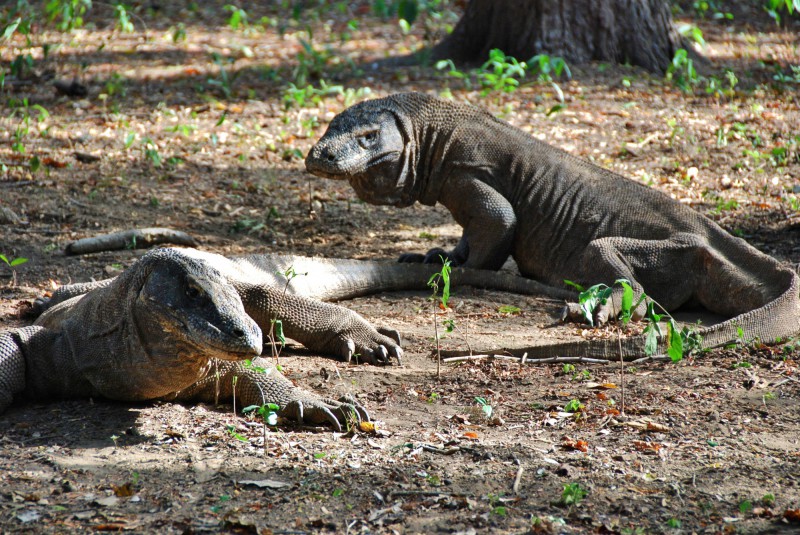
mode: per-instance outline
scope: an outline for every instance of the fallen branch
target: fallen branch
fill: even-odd
[[[524,469],[524,466],[520,463],[512,486],[512,492],[515,494],[519,494],[519,490]]]
[[[558,357],[536,358],[529,358],[526,352],[521,357],[505,355],[491,354],[470,355],[456,356],[443,358],[441,362],[448,363],[462,362],[464,361],[488,359],[509,360],[520,362],[520,364],[534,364],[569,363],[608,364],[611,360],[585,357]]]
[[[197,246],[196,240],[184,232],[166,228],[144,228],[117,232],[78,240],[67,245],[64,252],[69,255],[76,255],[115,250],[148,248],[153,245],[165,243],[188,246]]]

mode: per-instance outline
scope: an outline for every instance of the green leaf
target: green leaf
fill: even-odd
[[[659,336],[658,329],[657,325],[653,323],[649,323],[644,332],[646,333],[645,349],[645,353],[647,356],[651,356],[655,355],[658,349],[658,344]]]
[[[670,319],[668,326],[668,345],[667,354],[673,362],[677,362],[683,359],[683,339],[680,332],[677,329],[675,325],[674,320]]]
[[[417,0],[401,0],[398,6],[398,14],[399,18],[405,20],[410,25],[414,23],[418,15],[418,4]]]
[[[273,322],[275,335],[280,343],[281,347],[285,346],[286,340],[284,334],[281,320],[274,320]]]
[[[11,261],[10,266],[13,267],[27,262],[28,260],[27,258],[19,257]]]
[[[585,290],[585,288],[581,285],[570,280],[564,279],[563,282],[569,287],[571,287],[575,289],[580,292],[586,291]]]
[[[451,268],[450,261],[442,259],[443,261],[441,272],[443,282],[442,295],[441,299],[443,306],[447,307],[448,302],[450,297],[450,276]]]
[[[629,282],[625,279],[618,279],[615,283],[623,287],[623,293],[621,301],[621,315],[623,324],[627,324],[631,319],[632,315],[633,297],[633,290]]]
[[[34,156],[30,159],[29,164],[31,172],[36,172],[41,167],[41,163],[38,157]]]
[[[0,260],[1,260],[7,264],[10,265],[10,263],[6,256],[2,254],[0,254]]]
[[[521,309],[519,307],[511,305],[502,305],[497,308],[497,312],[504,314],[517,314],[521,313]]]
[[[5,41],[9,40],[19,25],[21,21],[21,17],[19,17],[8,25],[5,29],[2,36],[3,40]]]

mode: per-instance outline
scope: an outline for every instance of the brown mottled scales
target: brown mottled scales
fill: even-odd
[[[48,300],[37,303],[43,313],[32,326],[0,332],[0,414],[17,396],[38,400],[99,396],[127,401],[159,399],[215,401],[232,397],[232,378],[237,375],[236,394],[243,406],[270,402],[281,406],[281,414],[310,422],[328,422],[339,429],[350,415],[368,420],[367,411],[350,399],[328,400],[294,386],[275,369],[270,360],[260,358],[264,332],[269,331],[271,319],[281,319],[285,335],[317,352],[378,363],[400,360],[399,334],[389,329],[376,329],[354,311],[318,299],[339,300],[387,290],[423,289],[437,266],[409,265],[274,255],[256,255],[231,259],[198,250],[166,248],[150,251],[116,279],[63,286]],[[452,275],[453,284],[559,297],[570,295],[523,278],[499,273],[456,269]],[[291,266],[299,275],[288,282],[283,275]],[[246,358],[266,373],[243,366]]]
[[[456,265],[482,269],[498,269],[512,255],[522,275],[560,288],[566,278],[586,286],[600,282],[610,284],[621,277],[630,281],[637,296],[644,292],[670,311],[685,305],[698,305],[731,319],[700,330],[706,348],[737,341],[739,327],[746,339],[757,338],[768,343],[800,332],[800,305],[797,273],[732,235],[707,218],[654,189],[580,159],[547,144],[479,108],[416,93],[405,93],[360,103],[339,114],[306,158],[307,169],[315,175],[349,181],[360,198],[368,203],[406,207],[417,201],[427,205],[444,204],[464,230],[458,245],[450,253],[436,248],[425,254],[402,254],[401,262],[436,263],[442,254]],[[514,353],[528,352],[528,357],[561,356],[619,357],[618,342],[596,341],[514,349]],[[610,301],[594,310],[595,319],[601,324],[618,314],[622,289],[616,288]],[[643,338],[629,338],[623,345],[623,356],[634,357],[643,353]],[[574,302],[565,309],[565,317],[581,319],[581,310]],[[645,312],[642,304],[634,315],[638,319]]]

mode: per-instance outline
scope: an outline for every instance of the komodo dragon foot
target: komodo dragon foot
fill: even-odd
[[[348,429],[353,425],[357,425],[363,421],[370,422],[370,417],[366,409],[361,405],[351,395],[346,395],[336,400],[325,398],[311,398],[295,400],[289,403],[279,411],[279,415],[303,423],[311,423],[315,424],[328,423],[337,431],[342,431],[342,423]]]

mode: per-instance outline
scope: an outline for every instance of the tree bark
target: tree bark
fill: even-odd
[[[654,72],[665,72],[676,50],[683,47],[681,38],[673,26],[669,2],[662,0],[470,0],[465,12],[452,33],[432,49],[432,59],[450,59],[462,63],[481,63],[487,58],[490,50],[496,48],[522,61],[539,54],[563,57],[569,63],[579,64],[594,60],[637,65]]]

